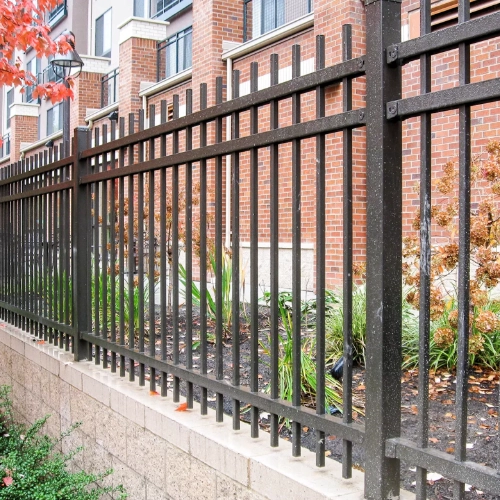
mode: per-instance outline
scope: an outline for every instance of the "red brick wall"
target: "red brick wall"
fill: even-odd
[[[29,116],[18,116],[11,117],[11,142],[10,159],[11,163],[18,161],[20,158],[20,153],[21,143],[30,143],[35,142],[38,138],[38,118]]]

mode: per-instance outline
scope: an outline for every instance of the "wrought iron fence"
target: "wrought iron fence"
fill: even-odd
[[[111,72],[103,76],[101,80],[101,109],[107,106],[117,102],[118,98],[119,80],[119,69],[116,69]]]
[[[5,320],[74,352],[76,360],[88,359],[165,396],[169,391],[177,402],[183,394],[190,409],[197,399],[203,415],[213,401],[217,421],[224,419],[224,409],[230,406],[234,430],[240,428],[241,409],[248,404],[252,437],[259,436],[259,413],[270,413],[270,446],[279,446],[279,419],[291,420],[293,456],[301,455],[301,427],[314,428],[317,438],[317,466],[325,465],[325,437],[331,434],[343,440],[343,477],[351,476],[353,446],[364,450],[366,498],[381,499],[398,497],[400,485],[400,460],[417,467],[417,498],[426,499],[426,474],[429,469],[455,481],[455,498],[463,499],[465,482],[494,493],[500,491],[499,463],[496,469],[466,460],[469,298],[470,188],[470,106],[500,100],[500,78],[469,83],[469,44],[500,35],[500,13],[469,21],[468,3],[459,2],[459,25],[430,34],[430,0],[421,1],[422,37],[400,43],[400,2],[367,1],[367,55],[352,59],[350,25],[343,27],[343,62],[325,68],[324,38],[317,37],[316,72],[300,77],[300,46],[292,47],[292,81],[278,84],[279,60],[275,54],[270,59],[270,87],[258,91],[258,65],[252,62],[250,73],[251,94],[239,97],[239,71],[234,71],[234,99],[223,103],[223,80],[217,78],[215,107],[207,107],[207,85],[200,85],[200,109],[194,113],[192,89],[185,92],[186,115],[179,119],[179,95],[173,98],[174,119],[167,122],[167,102],[160,103],[160,124],[155,123],[156,107],[149,107],[149,128],[145,126],[144,112],[128,118],[128,136],[124,119],[111,123],[110,142],[100,143],[100,137],[108,138],[108,125],[96,130],[93,147],[89,129],[76,129],[74,155],[62,160],[40,155],[0,170],[0,312]],[[428,438],[430,255],[430,113],[459,108],[460,124],[460,247],[458,289],[459,312],[459,366],[457,371],[455,455],[431,448]],[[402,120],[419,115],[421,140],[420,327],[418,434],[413,440],[401,438],[402,163]],[[331,416],[326,403],[331,382],[325,375],[326,197],[327,176],[326,141],[333,134],[341,134],[343,151],[343,270],[344,366],[341,417]],[[352,200],[353,160],[353,130],[365,127],[367,136],[367,303],[366,424],[353,422],[352,257],[354,222]],[[301,249],[304,195],[302,179],[306,140],[314,142],[315,186],[316,325],[312,355],[317,395],[311,409],[301,399],[304,342],[311,338],[301,331]],[[280,184],[290,182],[292,259],[292,312],[281,317],[278,284],[280,217],[284,215],[279,203]],[[268,216],[271,271],[268,336],[259,329],[259,229]],[[463,62],[460,66],[460,85],[447,90],[431,91],[429,56],[458,47]],[[227,273],[223,237],[223,171],[228,154],[231,158],[231,251],[233,256],[231,274]],[[245,227],[250,239],[249,331],[241,330],[242,277],[239,259]],[[419,59],[422,78],[421,95],[402,99],[401,66]],[[326,91],[333,85],[342,86],[342,112],[326,114]],[[366,76],[366,108],[353,108],[353,80]],[[269,212],[263,210],[259,201],[266,185],[259,182],[263,163],[269,172]],[[306,93],[313,93],[317,118],[304,122],[302,101]],[[249,370],[241,372],[240,336],[249,335]],[[292,109],[292,124],[280,127],[278,106],[287,101]],[[287,401],[280,385],[286,353],[292,397]],[[259,374],[265,363],[270,369],[269,393],[264,393]],[[232,140],[223,140],[223,124],[231,118]],[[262,132],[261,108],[269,109],[268,129]],[[248,206],[242,206],[241,182],[248,184]],[[215,285],[213,295],[208,294],[207,281],[213,273]],[[290,161],[279,152],[290,147]],[[212,330],[207,318],[212,312],[215,319]],[[261,163],[262,150],[269,156]]]

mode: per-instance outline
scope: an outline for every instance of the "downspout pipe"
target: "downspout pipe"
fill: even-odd
[[[226,178],[225,180],[226,184],[225,211],[226,215],[225,222],[225,245],[228,250],[231,244],[231,176],[232,170],[231,159],[231,155],[226,155]],[[233,66],[233,62],[231,58],[227,58],[227,76],[226,80],[227,84],[227,101],[232,100],[233,96],[232,78]],[[226,116],[226,140],[231,141],[231,116]]]

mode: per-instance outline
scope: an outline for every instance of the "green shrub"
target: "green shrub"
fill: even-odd
[[[122,485],[111,487],[102,487],[95,484],[112,473],[111,469],[100,474],[89,474],[83,471],[71,472],[67,470],[68,462],[82,449],[77,449],[67,454],[57,452],[56,447],[64,437],[68,436],[76,426],[71,428],[56,440],[40,433],[49,416],[42,418],[28,428],[15,423],[12,414],[12,404],[9,397],[10,387],[0,386],[0,500],[97,500],[106,494],[116,494],[115,498],[122,500],[128,498]]]
[[[353,350],[353,362],[365,367],[366,329],[366,286],[364,283],[353,287],[352,306],[352,328]],[[326,346],[327,358],[334,361],[343,355],[343,302],[341,297],[337,307],[331,308],[325,319],[326,339]],[[417,338],[417,354],[418,352],[418,311],[411,306],[405,299],[406,293],[404,293],[402,304],[402,327],[403,349],[404,355],[406,349],[413,345],[411,339]]]
[[[471,325],[469,340],[469,364],[486,367],[493,369],[498,369],[500,365],[500,321],[498,317],[500,313],[500,303],[488,297],[487,302],[480,307],[476,307],[472,310]],[[440,368],[453,369],[457,363],[457,326],[456,322],[458,315],[457,302],[451,298],[446,305],[442,314],[430,324],[430,354],[429,358],[430,368],[435,370]],[[403,338],[404,368],[410,368],[418,365],[419,336],[417,331]],[[490,321],[485,321],[485,317]]]

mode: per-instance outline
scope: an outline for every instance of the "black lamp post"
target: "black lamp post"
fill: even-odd
[[[68,77],[77,78],[80,74],[84,63],[76,51],[74,41],[74,35],[70,30],[66,30],[60,35],[65,37],[72,49],[64,54],[58,53],[51,62],[55,75],[62,80],[65,86],[69,89]],[[70,98],[66,97],[63,103],[63,157],[68,157],[70,154]]]

